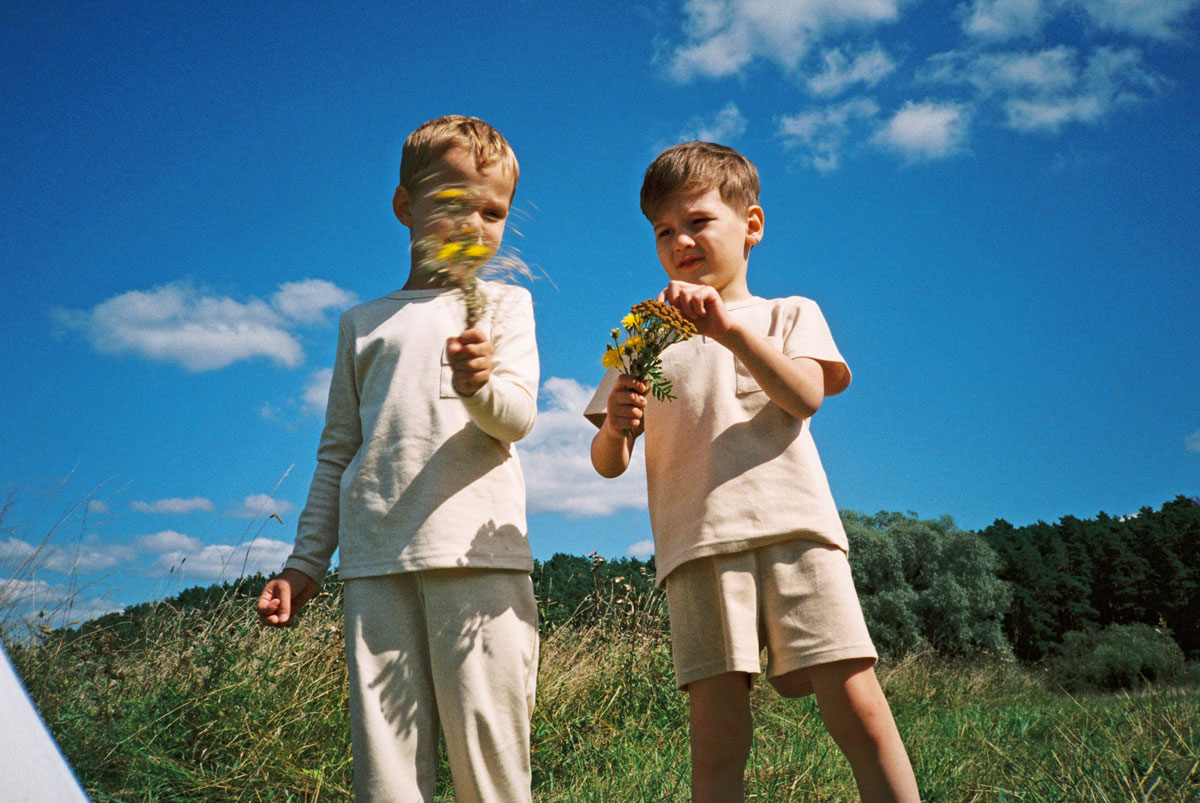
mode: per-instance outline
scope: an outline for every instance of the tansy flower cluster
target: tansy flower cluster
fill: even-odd
[[[665,302],[648,300],[633,306],[629,314],[621,322],[626,339],[621,341],[622,329],[614,329],[610,332],[614,344],[607,346],[601,361],[604,367],[621,370],[625,374],[648,384],[654,397],[662,401],[669,401],[675,398],[671,393],[673,385],[662,373],[661,353],[674,343],[686,340],[696,334],[695,326],[676,309]]]
[[[466,309],[466,329],[472,328],[483,316],[487,306],[487,299],[479,285],[484,273],[487,279],[503,279],[518,274],[528,276],[531,272],[518,258],[509,254],[495,257],[489,262],[490,248],[479,242],[479,231],[465,223],[454,228],[453,234],[447,239],[434,234],[417,243],[423,269],[441,283],[459,289],[463,296]],[[434,191],[433,196],[436,202],[435,218],[440,221],[449,221],[452,226],[457,219],[465,219],[476,199],[467,191],[458,187],[449,187]]]

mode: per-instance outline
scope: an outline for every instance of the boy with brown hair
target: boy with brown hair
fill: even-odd
[[[339,549],[349,678],[355,798],[361,801],[433,801],[440,721],[457,800],[508,803],[531,800],[529,731],[538,658],[537,613],[529,574],[534,565],[527,540],[522,472],[512,444],[530,432],[535,416],[538,366],[531,298],[524,288],[481,281],[483,317],[464,332],[467,302],[446,275],[430,270],[432,255],[466,239],[480,262],[494,255],[500,244],[519,174],[515,155],[498,131],[475,117],[446,116],[421,125],[406,140],[392,208],[411,233],[410,271],[404,288],[343,313],[318,461],[292,555],[258,600],[258,615],[268,626],[290,626],[325,577],[334,549]]]
[[[642,210],[653,226],[658,257],[670,281],[660,296],[696,325],[699,335],[663,351],[663,375],[674,383],[675,401],[652,399],[645,384],[610,370],[585,413],[600,428],[591,445],[592,464],[602,476],[615,477],[627,468],[636,438],[644,433],[650,512],[656,550],[657,580],[667,594],[677,684],[689,694],[693,801],[744,801],[743,776],[753,737],[749,693],[763,647],[767,652],[767,679],[782,695],[795,698],[815,692],[825,726],[849,760],[864,801],[916,801],[919,795],[909,760],[873,669],[876,657],[853,586],[847,556],[847,542],[808,425],[824,397],[842,392],[851,378],[816,302],[800,297],[765,299],[751,295],[746,279],[750,250],[762,240],[764,223],[756,168],[737,151],[717,144],[692,141],[666,150],[647,168],[641,194]]]

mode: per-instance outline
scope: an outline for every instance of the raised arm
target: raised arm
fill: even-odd
[[[646,401],[645,394],[647,390],[645,384],[625,375],[619,375],[608,397],[603,421],[591,444],[591,458],[593,466],[600,475],[609,478],[620,476],[628,468],[635,439],[642,431]]]
[[[447,356],[453,372],[453,385],[471,418],[484,432],[500,441],[517,442],[531,431],[536,415],[536,392],[539,375],[539,367],[531,299],[527,291],[514,287],[501,301],[492,330],[493,341],[480,329],[471,329],[447,341]]]
[[[672,281],[660,295],[660,299],[672,304],[697,326],[697,330],[730,350],[745,367],[772,401],[787,413],[799,419],[809,418],[818,410],[825,396],[825,370],[819,361],[805,357],[789,357],[735,320],[729,313],[716,290],[709,286]]]

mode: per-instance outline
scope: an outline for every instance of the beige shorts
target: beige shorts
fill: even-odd
[[[848,659],[878,658],[864,621],[845,552],[835,547],[798,538],[740,552],[710,556],[689,561],[672,571],[665,581],[677,685],[683,690],[690,682],[729,672],[761,673],[760,650],[767,649],[767,680],[812,666]],[[791,697],[811,693],[811,683],[789,683]]]

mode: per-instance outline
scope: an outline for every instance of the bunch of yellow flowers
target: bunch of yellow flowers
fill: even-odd
[[[615,369],[647,384],[656,399],[666,402],[674,399],[672,382],[663,375],[661,355],[668,346],[688,339],[697,333],[695,326],[676,309],[665,302],[649,300],[634,305],[621,323],[625,336],[622,342],[622,329],[611,330],[612,344],[607,346],[601,361],[604,367]]]
[[[448,240],[432,237],[418,243],[424,270],[443,283],[457,288],[463,294],[466,310],[466,328],[470,329],[482,318],[487,306],[487,299],[480,286],[481,275],[485,273],[487,279],[504,279],[517,275],[530,276],[530,271],[519,258],[511,254],[498,255],[489,262],[489,247],[479,242],[479,232],[469,225],[461,225]],[[435,216],[439,219],[452,221],[465,217],[475,200],[464,188],[448,187],[435,191],[434,198],[438,202]]]

